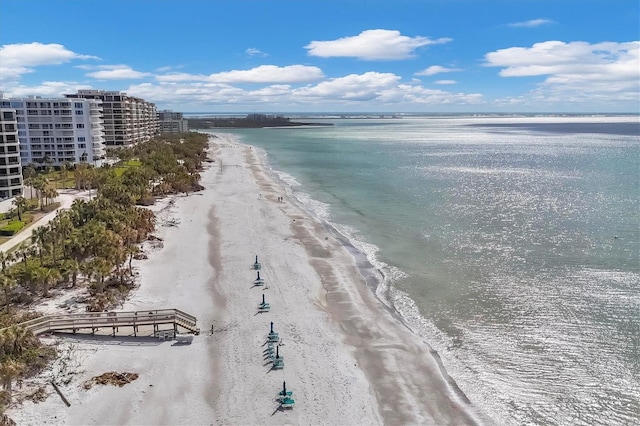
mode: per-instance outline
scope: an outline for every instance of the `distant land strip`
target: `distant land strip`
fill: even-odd
[[[232,118],[228,117],[220,118],[188,118],[189,128],[196,129],[227,128],[254,128],[277,127],[319,126],[329,126],[333,124],[329,123],[317,123],[295,122],[286,117],[261,114],[250,114],[243,118]]]

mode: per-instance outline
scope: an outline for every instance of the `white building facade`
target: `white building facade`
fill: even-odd
[[[188,122],[183,116],[182,112],[174,112],[170,110],[165,110],[158,112],[159,133],[177,133],[188,132]]]
[[[17,196],[22,195],[23,187],[22,172],[19,145],[17,115],[15,109],[4,108],[0,108],[0,200],[8,199]]]
[[[102,120],[102,108],[99,101],[83,99],[47,98],[29,97],[31,98],[1,100],[1,106],[15,109],[16,113],[21,162],[22,166],[32,164],[38,167],[51,166],[58,167],[63,166],[67,163],[75,164],[84,162],[97,166],[101,166],[105,153],[105,147],[104,128]]]
[[[103,109],[103,118],[105,134],[105,145],[111,147],[128,146],[147,141],[154,137],[158,131],[158,121],[156,105],[143,99],[127,95],[126,92],[97,90],[80,90],[75,94],[64,95],[69,98],[77,98],[101,100]]]

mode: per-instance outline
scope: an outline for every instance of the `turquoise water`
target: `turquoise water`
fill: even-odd
[[[272,169],[305,208],[349,238],[383,274],[377,294],[402,314],[408,324],[438,351],[451,375],[473,402],[500,424],[637,424],[640,420],[640,171],[640,137],[638,117],[506,118],[423,117],[399,119],[335,119],[331,127],[233,130],[242,141],[264,149]]]

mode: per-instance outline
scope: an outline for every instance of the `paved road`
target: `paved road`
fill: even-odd
[[[52,219],[56,217],[58,210],[63,209],[69,209],[75,199],[78,198],[89,199],[89,191],[67,190],[58,190],[59,195],[56,199],[60,204],[59,208],[47,214],[37,221],[29,225],[8,241],[0,245],[0,252],[4,252],[9,250],[30,238],[33,230],[49,223]]]

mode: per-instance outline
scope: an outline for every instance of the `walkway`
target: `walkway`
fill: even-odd
[[[40,219],[26,227],[8,241],[0,245],[0,252],[7,252],[24,241],[30,238],[33,230],[48,224],[52,220],[56,217],[58,210],[63,209],[69,209],[75,199],[80,198],[85,199],[89,199],[89,191],[67,190],[59,190],[59,195],[56,200],[60,203],[60,207],[53,211],[48,213]]]
[[[194,334],[199,334],[196,317],[177,309],[164,309],[162,310],[153,310],[122,312],[105,312],[58,315],[49,315],[21,323],[16,325],[29,329],[34,335],[50,332],[76,332],[84,329],[89,330],[93,333],[102,328],[111,328],[114,336],[120,327],[132,327],[135,336],[140,326],[153,326],[154,334],[160,332],[160,325],[172,324],[174,334],[178,332],[178,327]],[[5,329],[0,329],[1,333]]]

